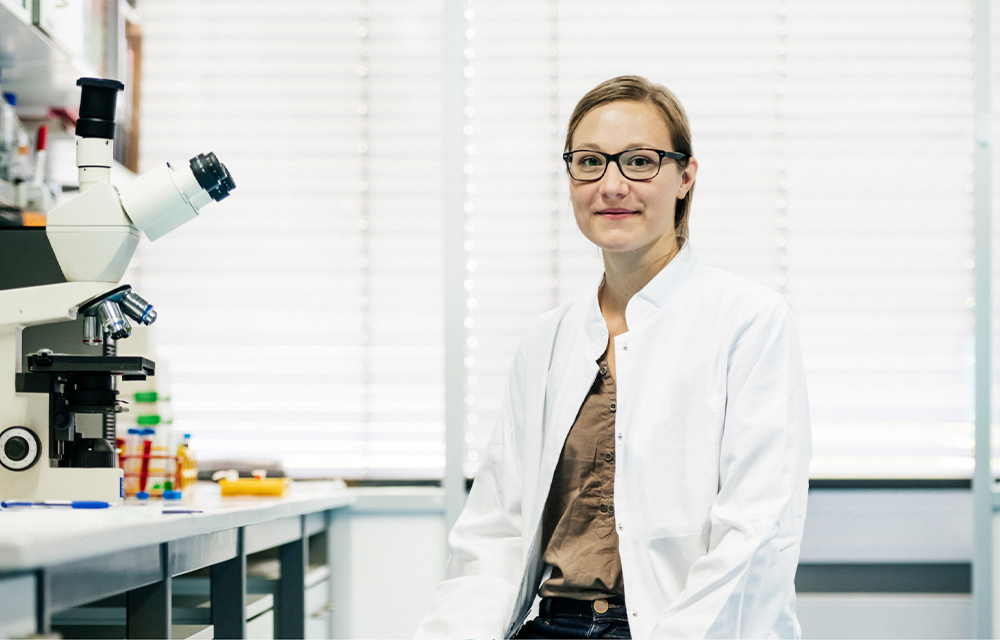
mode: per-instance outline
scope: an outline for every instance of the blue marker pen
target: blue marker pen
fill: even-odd
[[[86,501],[80,500],[78,501],[6,501],[0,502],[0,507],[4,508],[27,507],[67,507],[75,509],[101,509],[110,507],[110,503],[103,501]]]

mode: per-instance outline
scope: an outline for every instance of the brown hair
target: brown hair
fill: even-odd
[[[577,104],[569,121],[564,150],[570,151],[573,136],[583,118],[593,109],[612,102],[621,101],[645,102],[660,111],[670,132],[673,150],[693,156],[689,122],[682,105],[675,95],[664,86],[655,84],[640,76],[620,76],[601,83],[586,94]],[[677,202],[675,209],[675,233],[684,238],[688,238],[688,220],[694,185],[692,185],[685,197]],[[679,166],[686,168],[689,159],[677,161]]]

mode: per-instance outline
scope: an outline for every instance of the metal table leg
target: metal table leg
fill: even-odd
[[[237,542],[237,555],[229,560],[212,565],[210,570],[211,618],[216,639],[239,639],[246,638],[246,557],[243,530],[239,530]]]
[[[167,568],[167,544],[162,544],[161,548],[163,579],[153,583],[127,591],[126,596],[126,638],[170,638],[172,611],[172,580]]]
[[[284,639],[305,638],[305,576],[308,565],[308,540],[304,530],[299,539],[285,544],[279,548],[280,576],[277,587],[275,609],[275,637]]]

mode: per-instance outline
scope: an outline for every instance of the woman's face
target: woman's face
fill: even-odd
[[[652,179],[641,181],[627,180],[614,162],[610,163],[602,179],[591,182],[580,182],[570,178],[570,195],[577,223],[584,236],[608,254],[631,252],[640,252],[653,258],[665,256],[674,251],[676,244],[674,221],[676,202],[687,194],[694,182],[697,165],[693,157],[683,171],[673,159],[663,158],[659,173]],[[644,102],[616,101],[596,108],[584,116],[573,135],[571,150],[591,149],[614,155],[627,149],[646,148],[673,151],[670,132],[664,118],[656,108]]]

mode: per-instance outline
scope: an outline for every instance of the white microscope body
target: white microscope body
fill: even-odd
[[[115,98],[124,85],[116,81],[82,78],[77,83],[84,88],[77,130],[77,159],[81,194],[48,213],[46,234],[66,282],[0,290],[0,500],[97,500],[119,505],[123,500],[123,471],[116,465],[113,443],[92,442],[82,454],[75,426],[75,412],[112,414],[119,411],[114,375],[137,379],[154,373],[155,364],[145,358],[106,356],[67,356],[45,352],[28,358],[29,366],[23,367],[22,332],[28,326],[74,320],[79,313],[85,316],[83,342],[95,346],[127,337],[131,331],[127,317],[147,325],[157,317],[151,306],[120,283],[143,232],[153,241],[196,216],[205,204],[226,197],[235,186],[225,167],[211,154],[198,156],[185,166],[162,165],[118,190],[110,184],[113,149]]]

